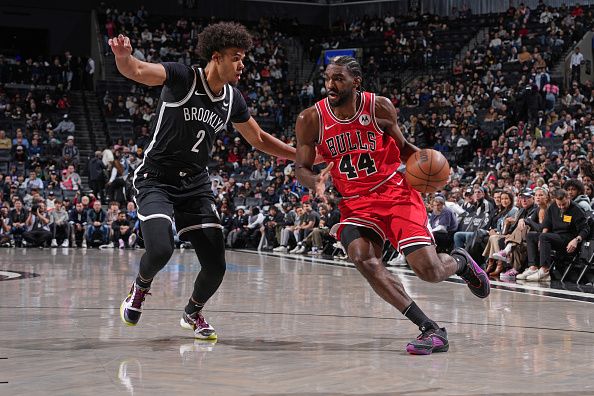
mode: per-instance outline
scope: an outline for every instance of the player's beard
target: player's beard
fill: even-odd
[[[336,93],[337,94],[337,98],[336,99],[332,99],[328,96],[329,102],[329,104],[333,107],[339,107],[343,105],[349,101],[350,99],[351,101],[353,96],[353,92],[354,91],[345,89],[346,90],[338,91],[331,91]]]

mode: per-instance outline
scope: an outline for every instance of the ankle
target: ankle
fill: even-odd
[[[206,303],[201,303],[197,302],[192,298],[190,298],[185,308],[185,312],[189,315],[195,314],[196,312],[200,312],[203,308],[205,304]]]

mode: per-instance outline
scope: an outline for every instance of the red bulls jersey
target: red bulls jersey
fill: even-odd
[[[375,116],[375,94],[368,92],[362,92],[359,106],[353,117],[347,120],[340,120],[333,113],[327,98],[316,103],[320,124],[318,144],[318,152],[323,156],[327,163],[333,162],[334,166],[331,172],[335,188],[346,198],[367,194],[387,180],[394,176],[400,164],[400,151],[392,137],[382,131],[378,125]]]

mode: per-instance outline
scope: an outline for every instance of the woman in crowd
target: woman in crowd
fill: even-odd
[[[483,252],[483,256],[488,259],[488,264],[486,272],[492,277],[496,278],[504,269],[504,262],[495,262],[495,260],[491,258],[492,255],[500,250],[499,242],[504,239],[510,224],[514,222],[516,214],[518,210],[514,203],[514,197],[509,191],[502,191],[500,197],[501,206],[491,221],[489,232],[489,237],[488,242]]]

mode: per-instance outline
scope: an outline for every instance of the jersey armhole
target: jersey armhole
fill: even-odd
[[[215,132],[219,132],[221,128],[222,129],[225,128],[228,124],[230,119],[232,110],[234,95],[234,91],[232,87],[229,87],[229,100],[227,117],[223,126],[218,130]]]
[[[383,129],[380,128],[377,122],[376,117],[375,109],[376,101],[376,96],[374,93],[370,93],[371,98],[370,103],[371,101],[370,110],[372,121],[372,122],[377,132],[383,135],[384,133]]]
[[[323,133],[324,129],[323,124],[323,115],[321,109],[318,101],[315,105],[319,121],[318,136],[318,138],[315,143],[316,145],[320,145],[322,143],[323,139]]]

